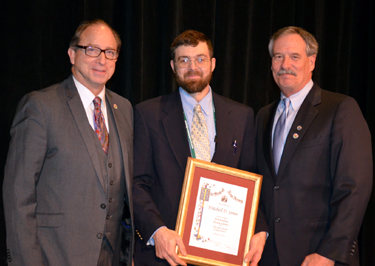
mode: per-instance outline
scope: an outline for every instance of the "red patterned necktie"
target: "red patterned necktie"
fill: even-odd
[[[94,125],[95,131],[99,139],[102,146],[103,150],[106,154],[108,153],[109,143],[109,139],[108,132],[106,128],[105,122],[103,114],[101,110],[101,99],[100,97],[96,97],[93,101],[94,105]]]

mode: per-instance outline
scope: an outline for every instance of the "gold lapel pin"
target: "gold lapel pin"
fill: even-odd
[[[294,139],[296,139],[300,136],[296,133],[294,133],[293,136]]]
[[[302,126],[300,125],[299,126],[298,124],[297,129],[299,132],[302,128]]]
[[[118,108],[116,104],[113,105],[113,106],[116,110]]]

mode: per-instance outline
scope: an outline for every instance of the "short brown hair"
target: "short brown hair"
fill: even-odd
[[[80,38],[82,34],[89,26],[94,25],[103,25],[109,28],[112,32],[116,40],[117,44],[117,51],[120,51],[121,47],[121,40],[119,34],[110,26],[104,21],[100,19],[96,19],[89,21],[85,21],[81,22],[77,29],[76,29],[75,33],[72,38],[69,45],[71,48],[75,48],[79,43],[80,42]]]
[[[175,59],[175,50],[180,46],[191,46],[196,47],[199,43],[200,42],[204,42],[208,45],[209,52],[211,59],[213,56],[213,49],[212,44],[209,38],[204,34],[200,32],[193,30],[187,30],[183,32],[183,33],[176,37],[171,45],[170,49],[172,61],[173,60]]]
[[[270,41],[268,47],[270,56],[273,57],[273,47],[274,43],[279,37],[292,34],[296,34],[300,35],[303,40],[305,41],[306,45],[306,52],[307,56],[317,55],[318,53],[318,46],[319,46],[314,36],[313,35],[302,28],[293,26],[288,26],[290,27],[286,27],[279,30],[271,36]]]

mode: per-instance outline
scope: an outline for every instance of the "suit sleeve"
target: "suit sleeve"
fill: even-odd
[[[319,254],[343,263],[348,263],[355,250],[357,238],[360,228],[371,193],[373,172],[372,165],[371,136],[367,125],[356,102],[351,98],[347,97],[339,105],[332,125],[331,136],[331,177],[332,191],[330,203],[330,225],[317,250]]]
[[[152,143],[150,133],[146,124],[141,110],[135,107],[134,112],[134,169],[133,192],[134,214],[136,228],[142,236],[142,239],[145,245],[155,231],[161,226],[165,226],[158,209],[153,200],[150,190],[154,183],[156,176],[154,165],[153,156]]]
[[[268,233],[269,233],[269,229],[268,227],[265,213],[261,200],[259,202],[257,218],[256,224],[255,233],[258,233],[264,231]],[[256,131],[256,136],[254,145],[255,154],[261,154],[257,150],[259,146],[257,143],[260,141],[262,141],[262,137],[259,135],[262,134],[263,125],[260,124],[261,120],[260,110],[256,118],[256,128],[255,133]],[[255,172],[259,174],[259,169],[256,168]],[[255,157],[254,162],[255,160],[260,158],[255,158],[258,156],[253,156]]]
[[[256,166],[255,145],[255,136],[254,115],[253,110],[249,107],[247,114],[246,121],[245,134],[244,132],[243,144],[241,153],[240,162],[239,168],[248,171],[252,172],[256,172]]]
[[[36,188],[40,172],[41,172],[47,148],[47,130],[42,109],[40,104],[34,93],[25,96],[21,101],[18,106],[11,130],[11,141],[5,168],[5,174],[3,186],[3,198],[6,224],[7,234],[7,247],[10,254],[9,265],[43,265],[41,248],[38,241],[37,232],[36,212],[37,202]]]

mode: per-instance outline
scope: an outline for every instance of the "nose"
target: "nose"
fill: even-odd
[[[289,57],[287,56],[285,56],[283,60],[281,65],[282,69],[289,69],[291,64],[291,61]]]
[[[196,65],[196,63],[195,59],[192,59],[190,62],[188,69],[194,70],[198,68]]]
[[[104,51],[101,51],[101,52],[97,58],[97,59],[96,61],[101,64],[102,64],[102,65],[106,63],[106,59]]]

